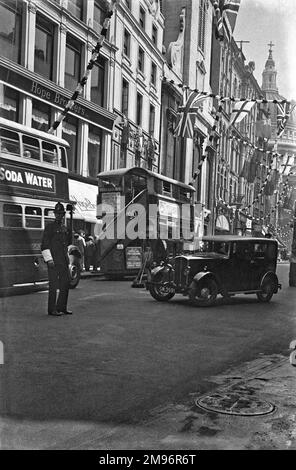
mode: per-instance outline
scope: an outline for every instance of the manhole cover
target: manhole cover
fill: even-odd
[[[229,392],[227,393],[215,393],[196,400],[196,405],[204,409],[214,412],[234,415],[251,416],[261,415],[270,413],[275,410],[275,406],[272,404],[262,400],[260,400],[253,396],[252,397],[244,396],[235,392]]]

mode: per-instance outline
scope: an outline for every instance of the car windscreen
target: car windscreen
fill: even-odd
[[[229,254],[229,246],[230,246],[229,242],[207,241],[209,240],[205,241],[202,241],[200,245],[201,245],[199,250],[197,250],[201,253],[211,253],[227,255]]]

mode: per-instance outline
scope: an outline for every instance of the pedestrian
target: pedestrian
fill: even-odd
[[[49,285],[48,304],[48,314],[58,316],[65,314],[72,314],[72,311],[67,309],[68,296],[70,283],[69,266],[68,247],[71,243],[71,230],[64,225],[65,208],[59,201],[54,207],[55,220],[47,225],[44,230],[41,245],[41,249],[44,260],[47,264]],[[59,289],[59,293],[57,298],[57,289]]]
[[[85,250],[86,244],[83,234],[84,236],[84,232],[81,229],[80,231],[75,233],[73,242],[75,246],[77,246],[81,255],[80,262],[81,271],[85,269]]]
[[[90,270],[90,266],[92,266],[94,271],[95,261],[96,245],[95,246],[94,238],[92,236],[88,236],[86,237],[85,256],[85,270],[88,271]]]
[[[95,241],[94,239],[95,247],[94,261],[93,270],[96,271],[97,271],[99,267],[100,253],[100,238],[97,236],[95,236]]]

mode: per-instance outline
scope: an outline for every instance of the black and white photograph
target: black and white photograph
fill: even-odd
[[[296,55],[295,50],[296,0],[0,0],[0,451],[44,451],[52,463],[57,451],[70,451],[68,463],[80,462],[80,451],[88,451],[93,464],[135,469],[148,465],[205,465],[216,451],[242,451],[247,458],[254,451],[296,451]]]

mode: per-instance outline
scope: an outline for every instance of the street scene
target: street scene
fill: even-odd
[[[220,450],[296,450],[295,384],[296,380],[296,108],[294,36],[296,9],[292,0],[39,0],[0,0],[0,450],[97,451],[98,463],[134,468],[143,464],[196,464],[197,452]],[[143,452],[136,461],[131,452]]]

